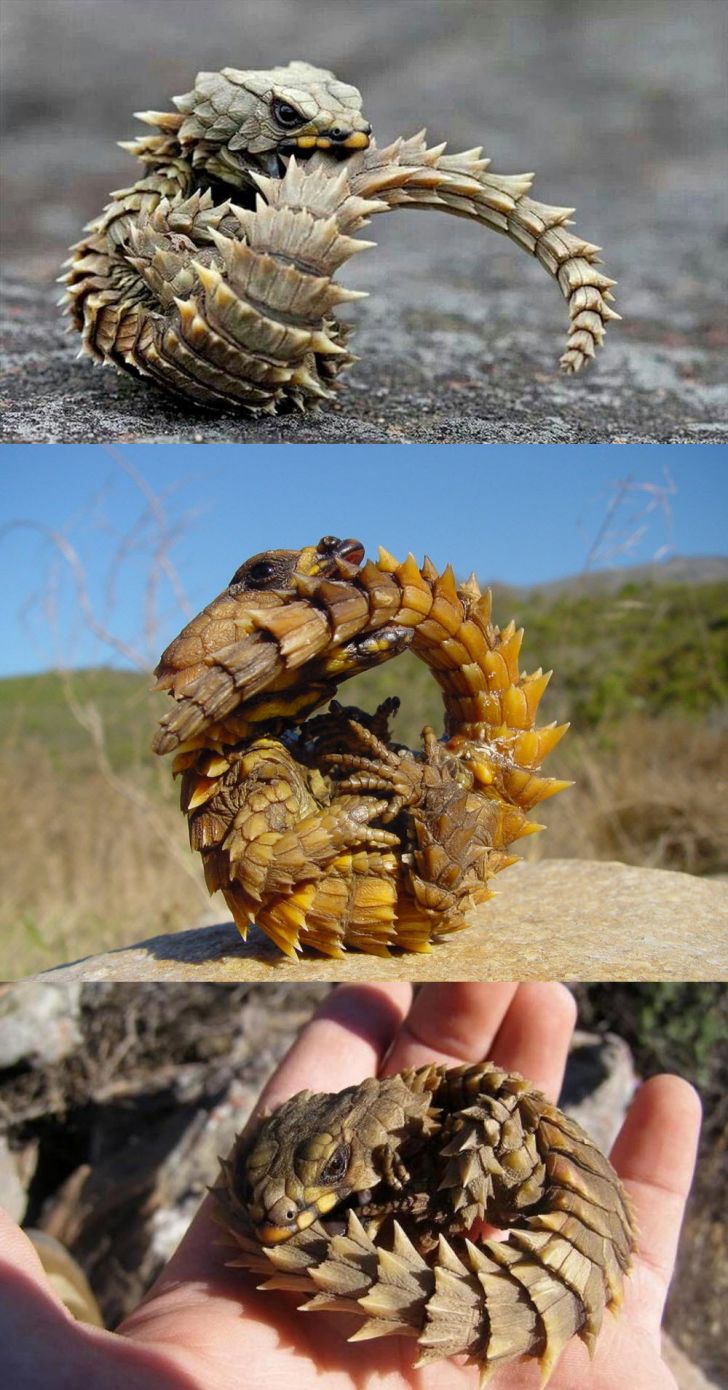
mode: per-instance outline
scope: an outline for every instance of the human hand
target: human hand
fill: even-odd
[[[89,1384],[96,1390],[275,1390],[293,1385],[298,1390],[350,1390],[376,1386],[378,1390],[475,1390],[479,1372],[455,1359],[413,1371],[414,1343],[398,1338],[347,1344],[348,1318],[342,1314],[298,1313],[296,1296],[257,1292],[253,1276],[226,1267],[207,1199],[156,1285],[116,1334],[74,1323],[51,1292],[30,1243],[7,1217],[0,1225],[0,1342],[10,1353],[10,1384],[28,1390],[74,1390]],[[557,1099],[575,1016],[574,1000],[560,985],[456,983],[425,986],[413,1004],[408,984],[347,986],[333,992],[301,1034],[261,1095],[258,1107],[274,1107],[302,1088],[335,1091],[373,1074],[389,1074],[433,1059],[450,1065],[487,1058],[523,1074],[552,1099]],[[699,1125],[699,1102],[692,1088],[676,1077],[655,1077],[639,1090],[611,1156],[634,1203],[640,1245],[619,1319],[606,1315],[592,1362],[576,1338],[563,1352],[548,1390],[678,1390],[660,1355],[660,1322],[673,1265],[685,1201],[692,1177]],[[540,1377],[536,1363],[504,1367],[491,1379],[492,1390],[536,1390]]]

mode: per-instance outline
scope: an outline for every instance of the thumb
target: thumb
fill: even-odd
[[[48,1280],[39,1257],[32,1243],[4,1208],[0,1207],[0,1285],[6,1298],[11,1293],[16,1282],[50,1303],[56,1313],[61,1313],[65,1319],[71,1320],[69,1315]],[[3,1311],[0,1303],[0,1316]]]
[[[76,1390],[85,1384],[97,1390],[204,1390],[205,1378],[189,1377],[175,1364],[172,1355],[134,1345],[121,1336],[75,1321],[52,1289],[32,1243],[3,1208],[0,1208],[0,1345],[3,1350],[4,1385],[16,1390]]]
[[[51,1288],[37,1254],[29,1240],[5,1211],[0,1207],[0,1344],[3,1348],[3,1363],[9,1378],[5,1383],[31,1390],[38,1390],[51,1385],[60,1387],[66,1383],[66,1374],[78,1369],[74,1354],[75,1326],[72,1318]]]

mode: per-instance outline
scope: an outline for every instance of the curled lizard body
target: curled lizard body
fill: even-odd
[[[521,1357],[537,1357],[545,1383],[566,1343],[577,1334],[592,1352],[606,1309],[618,1310],[636,1241],[629,1202],[611,1165],[580,1127],[519,1076],[487,1062],[451,1068],[430,1065],[381,1080],[372,1079],[334,1095],[299,1093],[239,1139],[214,1188],[217,1218],[236,1254],[227,1262],[266,1277],[261,1287],[308,1295],[304,1308],[356,1313],[362,1321],[352,1340],[396,1334],[417,1340],[418,1364],[463,1353],[481,1369],[483,1381],[500,1366]],[[509,1232],[504,1240],[476,1238],[472,1227],[482,1220]]]
[[[173,752],[193,848],[201,852],[209,891],[221,889],[243,936],[253,920],[289,956],[306,945],[337,957],[350,945],[380,955],[393,946],[425,952],[437,940],[469,925],[477,908],[491,896],[493,875],[514,861],[507,846],[540,827],[528,817],[537,804],[569,784],[540,775],[541,762],[562,736],[567,726],[535,727],[536,712],[549,675],[519,673],[520,632],[492,624],[490,599],[473,578],[458,586],[449,565],[441,575],[427,559],[420,569],[411,555],[401,565],[386,551],[364,565],[360,542],[326,537],[315,548],[268,552],[245,563],[225,590],[170,644],[157,667],[158,687],[172,693],[176,704],[161,722],[154,746],[158,753]],[[424,730],[422,751],[414,752],[392,742],[388,722],[399,701],[387,701],[373,716],[332,703],[328,714],[306,718],[335,694],[338,683],[409,648],[431,668],[444,694],[445,736]]]
[[[177,113],[140,113],[157,132],[124,145],[146,166],[143,178],[120,191],[71,252],[64,301],[86,351],[97,360],[149,377],[165,388],[209,408],[238,408],[256,414],[312,407],[333,396],[337,375],[353,361],[346,347],[349,329],[337,316],[340,305],[361,295],[335,283],[335,274],[351,256],[373,244],[356,237],[373,215],[399,208],[429,208],[472,219],[507,236],[534,257],[555,277],[569,305],[570,330],[561,365],[565,372],[577,372],[601,343],[608,320],[619,317],[610,306],[612,281],[597,269],[599,248],[566,230],[572,209],[552,207],[530,199],[531,175],[493,175],[479,148],[450,156],[443,145],[427,148],[423,133],[377,149],[362,111],[360,93],[324,70],[297,62],[268,72],[231,69],[199,74],[194,91],[176,99]]]

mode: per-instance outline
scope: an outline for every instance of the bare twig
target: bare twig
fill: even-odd
[[[15,519],[0,529],[0,541],[16,530],[30,530],[42,536],[50,551],[42,584],[24,599],[20,612],[26,618],[34,607],[40,606],[53,647],[54,667],[61,683],[66,706],[77,723],[87,733],[97,769],[110,789],[140,812],[145,826],[190,883],[201,905],[208,900],[197,869],[181,842],[169,832],[164,812],[132,776],[116,772],[109,757],[106,723],[97,704],[79,697],[77,675],[69,663],[70,633],[62,631],[60,592],[64,573],[70,574],[75,596],[75,608],[82,630],[93,635],[113,660],[148,676],[159,646],[159,600],[161,583],[166,581],[183,616],[189,616],[190,606],[171,553],[190,521],[190,513],[183,513],[171,521],[166,509],[167,496],[178,489],[178,483],[160,495],[118,448],[106,447],[117,471],[121,471],[143,498],[143,509],[122,535],[105,517],[103,505],[109,496],[110,482],[97,489],[86,507],[62,527],[53,527],[28,519]],[[124,581],[127,561],[146,556],[146,573],[139,639],[120,636],[114,621],[118,589]],[[106,530],[112,539],[101,606],[93,598],[87,567],[70,533],[80,523],[89,531],[88,514],[93,511],[95,530]]]
[[[661,515],[666,528],[667,540],[656,547],[651,556],[653,562],[664,558],[671,552],[672,513],[671,498],[677,494],[677,488],[667,465],[663,469],[664,483],[635,480],[631,477],[614,482],[608,501],[604,517],[589,547],[583,567],[584,573],[612,563],[620,556],[632,554],[648,533],[649,527],[656,515]]]

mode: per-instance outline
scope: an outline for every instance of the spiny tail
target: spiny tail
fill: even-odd
[[[189,354],[249,381],[257,382],[258,394],[246,391],[240,402],[257,413],[272,413],[287,403],[304,410],[335,398],[335,377],[354,360],[345,345],[350,330],[336,318],[341,305],[367,296],[334,283],[334,274],[352,256],[372,244],[348,235],[349,225],[358,226],[381,207],[378,202],[351,196],[345,169],[333,176],[328,168],[304,175],[293,157],[282,181],[255,175],[260,190],[254,210],[233,206],[225,227],[211,233],[216,256],[192,265],[198,281],[191,293],[174,298],[177,317],[164,349],[168,355]],[[235,394],[231,383],[220,379],[220,393]]]
[[[459,586],[450,565],[440,574],[426,556],[421,569],[411,554],[401,563],[380,546],[377,568],[399,587],[400,597],[396,622],[414,627],[412,651],[429,666],[443,693],[447,744],[455,752],[467,752],[480,789],[526,811],[571,784],[539,775],[538,768],[568,730],[568,724],[535,727],[538,707],[552,672],[520,673],[519,656],[524,631],[511,622],[502,631],[492,621],[492,594],[482,592],[474,575]]]
[[[562,371],[575,374],[602,344],[607,323],[620,317],[610,306],[614,281],[598,270],[600,248],[567,230],[573,209],[546,205],[528,197],[534,175],[497,175],[489,172],[490,160],[482,158],[481,147],[455,154],[445,154],[445,144],[427,148],[423,131],[409,139],[400,139],[380,150],[373,141],[369,149],[351,157],[343,171],[347,182],[346,198],[352,201],[336,211],[337,220],[348,223],[347,232],[354,233],[373,212],[404,208],[439,210],[476,221],[506,236],[537,259],[556,280],[569,306],[570,325],[567,346],[561,358]],[[315,176],[322,164],[318,156],[310,169],[279,181],[257,179],[267,201],[278,209],[298,199],[300,181]]]
[[[445,154],[445,144],[427,149],[424,131],[410,139],[396,142],[385,151],[366,152],[356,160],[362,168],[352,173],[352,189],[360,196],[384,200],[389,207],[430,208],[473,219],[507,236],[539,261],[557,281],[569,307],[570,325],[566,348],[559,362],[565,373],[577,373],[602,343],[608,321],[621,317],[609,306],[615,281],[598,271],[600,248],[568,231],[572,209],[550,206],[528,197],[534,175],[497,175],[489,172],[490,160],[482,158],[481,146],[456,154]],[[401,168],[407,177],[400,187],[391,183],[392,168]]]

